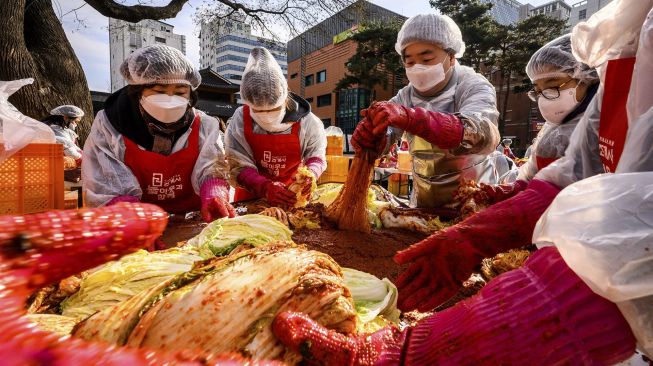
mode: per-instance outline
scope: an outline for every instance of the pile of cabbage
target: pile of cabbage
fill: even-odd
[[[398,320],[397,291],[392,282],[352,269],[343,269],[327,255],[293,243],[290,230],[274,218],[261,215],[246,215],[235,218],[216,220],[182,247],[155,252],[139,251],[85,273],[79,291],[61,304],[62,312],[58,322],[56,316],[31,316],[32,320],[44,327],[65,335],[75,325],[73,336],[123,345],[171,350],[186,348],[202,349],[208,352],[237,352],[255,358],[277,359],[293,365],[301,361],[301,356],[286,349],[271,334],[270,323],[277,313],[289,310],[304,312],[327,327],[347,334],[374,330]]]

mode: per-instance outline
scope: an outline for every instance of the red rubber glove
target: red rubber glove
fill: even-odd
[[[281,207],[283,208],[288,207],[292,207],[297,201],[295,193],[287,189],[287,188],[283,183],[279,182],[268,181],[264,187],[265,192],[265,196],[268,202],[272,206]]]
[[[628,324],[615,304],[595,294],[564,262],[555,247],[548,247],[537,252],[519,269],[505,273],[492,280],[479,294],[429,318],[402,332],[391,326],[368,335],[347,336],[326,329],[303,314],[283,313],[276,317],[272,325],[273,333],[291,349],[302,354],[310,365],[568,365],[575,364],[598,365],[611,365],[626,359],[634,353],[636,341]]]
[[[373,131],[374,127],[370,120],[363,118],[356,127],[351,139],[351,143],[357,153],[363,150],[369,150],[375,152],[376,156],[382,155],[387,145],[387,134],[386,136],[387,127],[384,129],[379,129],[376,135]]]
[[[461,144],[464,130],[461,120],[453,114],[430,111],[423,108],[409,108],[390,102],[379,102],[374,104],[367,110],[367,116],[372,122],[374,126],[373,134],[377,134],[386,129],[390,125],[420,137],[442,149],[452,149],[457,147]]]
[[[217,178],[208,178],[202,185],[200,188],[201,210],[202,217],[205,222],[211,222],[217,219],[225,217],[233,217],[237,216],[235,210],[229,202],[229,185],[225,180]]]
[[[525,190],[529,183],[523,180],[518,180],[511,184],[489,185],[488,184],[480,183],[480,188],[483,194],[487,196],[488,200],[483,200],[483,197],[474,197],[480,202],[484,202],[486,201],[491,204],[497,203],[503,201],[512,197],[524,190]]]
[[[272,330],[276,337],[289,348],[303,356],[303,361],[309,365],[348,365],[352,366],[367,365],[374,365],[384,355],[392,350],[401,350],[405,341],[406,333],[393,326],[384,328],[372,334],[364,334],[357,336],[348,336],[326,328],[309,318],[307,314],[286,312],[278,315],[272,323]]]
[[[410,264],[409,268],[398,277],[396,284],[399,290],[399,308],[405,311],[413,310],[428,311],[447,300],[457,292],[463,282],[467,279],[483,259],[511,249],[531,244],[532,233],[539,218],[558,193],[559,189],[550,183],[540,180],[532,180],[526,190],[509,199],[491,206],[456,225],[442,230],[396,254],[394,260],[399,264]]]

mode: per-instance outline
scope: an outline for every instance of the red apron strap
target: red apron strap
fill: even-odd
[[[599,148],[600,156],[606,172],[613,172],[615,171],[624,148],[625,140],[628,128],[628,119],[626,106],[630,89],[635,61],[635,57],[608,61],[604,85],[603,89],[604,91],[601,109],[599,132]]]

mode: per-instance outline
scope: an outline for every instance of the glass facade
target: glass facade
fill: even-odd
[[[493,5],[489,12],[490,15],[499,23],[504,25],[515,24],[519,19],[519,8],[521,4],[514,0],[481,0],[482,3],[489,3]]]
[[[336,125],[340,127],[345,134],[352,134],[361,118],[360,113],[361,110],[368,107],[371,101],[371,91],[363,88],[352,88],[339,91],[338,94],[338,102],[336,116]]]

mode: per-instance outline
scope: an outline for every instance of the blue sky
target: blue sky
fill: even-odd
[[[82,0],[53,0],[54,9],[62,21],[66,33],[84,69],[91,90],[104,91],[110,91],[109,50],[108,20],[88,5]],[[203,5],[207,0],[190,0],[176,17],[165,21],[175,26],[174,33],[186,35],[187,56],[199,66],[199,48],[198,31],[193,23],[193,17],[197,8]],[[429,4],[428,0],[370,0],[374,3],[403,15],[408,16],[433,11]],[[531,5],[539,5],[551,0],[530,0]],[[153,0],[152,4],[159,5],[168,2]],[[79,8],[75,13],[70,11]],[[128,4],[136,1],[128,0]],[[576,1],[566,1],[571,4]],[[522,4],[527,1],[521,0]]]

